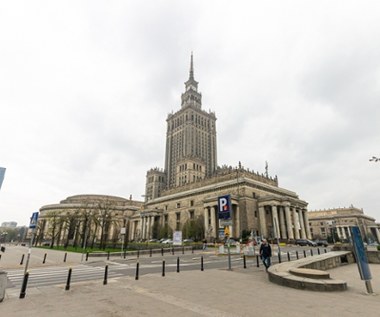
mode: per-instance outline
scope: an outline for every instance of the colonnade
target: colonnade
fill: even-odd
[[[260,234],[264,237],[278,238],[287,240],[298,239],[311,239],[311,234],[307,210],[304,208],[290,205],[290,203],[280,204],[259,204],[259,222]]]

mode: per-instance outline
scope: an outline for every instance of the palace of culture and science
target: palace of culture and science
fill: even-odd
[[[256,236],[271,238],[277,237],[284,241],[302,238],[311,238],[307,207],[307,203],[293,191],[279,187],[278,178],[256,172],[245,167],[240,163],[235,167],[217,164],[216,116],[214,112],[208,112],[202,109],[202,95],[198,90],[198,83],[195,79],[194,73],[193,56],[191,57],[189,77],[185,84],[185,90],[181,97],[181,105],[179,110],[168,115],[167,120],[165,163],[164,168],[152,168],[146,173],[145,202],[120,197],[101,195],[78,195],[69,197],[57,204],[43,206],[40,210],[40,232],[43,240],[48,238],[52,214],[68,215],[77,212],[78,216],[76,229],[70,228],[65,225],[61,226],[62,235],[69,235],[71,239],[76,239],[75,230],[80,230],[85,225],[77,210],[83,210],[84,206],[98,206],[100,201],[107,202],[112,213],[112,220],[107,227],[107,241],[114,241],[120,236],[121,228],[127,227],[128,240],[147,240],[155,238],[154,226],[168,227],[173,231],[180,231],[185,223],[190,220],[201,219],[204,226],[204,236],[209,242],[219,238],[219,234],[223,229],[219,221],[217,211],[217,197],[228,194],[231,196],[232,218],[229,228],[231,237],[240,238],[243,230],[252,232]]]

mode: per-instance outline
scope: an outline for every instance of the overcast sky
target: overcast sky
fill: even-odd
[[[380,222],[380,163],[369,162],[369,158],[380,154],[380,1],[177,1],[30,1],[2,1],[0,5],[0,165],[7,168],[0,196],[0,221],[17,221],[19,225],[28,225],[30,215],[44,205],[57,203],[69,196],[80,194],[105,194],[143,200],[146,171],[152,167],[164,167],[164,157],[167,114],[180,108],[180,97],[189,73],[190,53],[194,52],[195,77],[203,97],[203,109],[215,111],[217,118],[218,164],[237,165],[240,160],[244,167],[264,173],[267,160],[270,176],[278,175],[280,186],[293,191],[309,203],[308,210],[348,206],[352,204]]]

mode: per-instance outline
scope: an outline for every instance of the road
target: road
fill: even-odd
[[[92,280],[104,280],[105,266],[108,265],[108,279],[123,276],[132,276],[136,277],[137,263],[139,267],[139,279],[148,274],[163,274],[163,266],[165,263],[165,274],[178,274],[177,271],[201,270],[203,258],[203,270],[214,268],[225,269],[229,269],[228,258],[227,254],[219,255],[212,249],[204,251],[187,252],[177,252],[177,254],[167,253],[162,256],[159,252],[158,254],[129,257],[125,259],[111,256],[107,261],[107,257],[99,258],[90,258],[88,262],[84,261],[70,264],[70,266],[66,265],[54,265],[43,267],[30,267],[29,274],[28,287],[34,287],[51,285],[66,284],[69,267],[72,267],[72,272],[71,283]],[[281,247],[281,261],[294,260],[301,257],[314,255],[318,254],[318,248],[300,247]],[[24,275],[24,269],[6,269],[8,276],[8,281],[7,288],[21,288]],[[231,253],[231,269],[244,267],[244,260],[242,255]],[[248,271],[257,269],[257,263],[262,266],[261,261],[257,262],[257,256],[246,257],[245,265]],[[273,251],[272,263],[279,263],[278,251],[276,247]],[[326,251],[324,249],[319,249],[321,253]]]

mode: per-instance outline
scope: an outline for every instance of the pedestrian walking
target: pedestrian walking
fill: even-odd
[[[271,265],[271,260],[272,252],[270,244],[268,243],[266,239],[263,239],[261,244],[260,247],[260,257],[266,269],[267,272],[268,270],[268,269]]]

